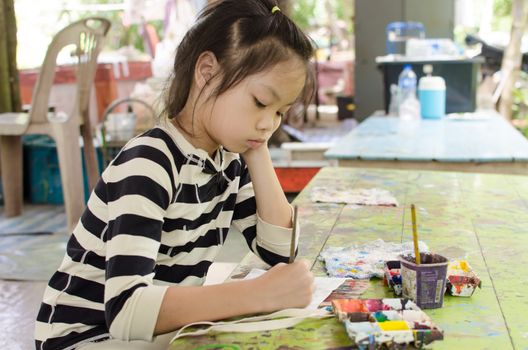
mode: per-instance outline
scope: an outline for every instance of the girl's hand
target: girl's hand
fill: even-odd
[[[264,309],[263,312],[269,312],[287,308],[302,308],[306,306],[310,303],[314,289],[314,277],[310,269],[308,261],[304,260],[300,260],[290,264],[280,263],[276,265],[263,275],[254,280],[258,285],[256,289],[257,302],[261,302]]]
[[[249,148],[248,150],[241,154],[242,157],[248,166],[249,167],[251,167],[260,164],[262,159],[263,160],[271,157],[269,153],[267,142],[255,149]]]

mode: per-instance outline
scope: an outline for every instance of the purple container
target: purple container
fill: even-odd
[[[446,277],[448,261],[445,257],[437,254],[425,253],[420,253],[421,264],[416,266],[414,256],[400,256],[402,281],[402,297],[412,299],[420,308],[425,309],[438,308],[442,307],[446,285]]]

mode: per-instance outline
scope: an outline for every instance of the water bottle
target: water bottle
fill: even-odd
[[[399,76],[398,81],[398,86],[400,90],[400,95],[401,101],[405,100],[409,95],[416,97],[416,93],[417,77],[412,68],[410,64],[406,64],[403,69]]]
[[[399,114],[400,118],[407,120],[419,118],[420,116],[420,108],[418,100],[416,96],[417,77],[412,68],[410,64],[406,64],[403,69],[399,76],[398,83],[399,90],[400,94],[399,101]]]

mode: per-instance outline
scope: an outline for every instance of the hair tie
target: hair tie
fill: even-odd
[[[271,13],[274,14],[275,14],[275,12],[281,11],[279,7],[278,6],[274,6],[271,10]]]

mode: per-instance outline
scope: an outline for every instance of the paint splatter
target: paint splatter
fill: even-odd
[[[398,260],[400,255],[404,255],[412,253],[414,248],[411,241],[402,244],[382,241],[382,239],[378,239],[362,245],[355,245],[348,247],[326,247],[321,253],[319,259],[324,261],[328,275],[332,277],[340,277],[360,279],[365,279],[373,277],[383,278],[385,261],[392,260]],[[426,244],[420,241],[419,246],[420,252],[428,252],[429,250]]]

